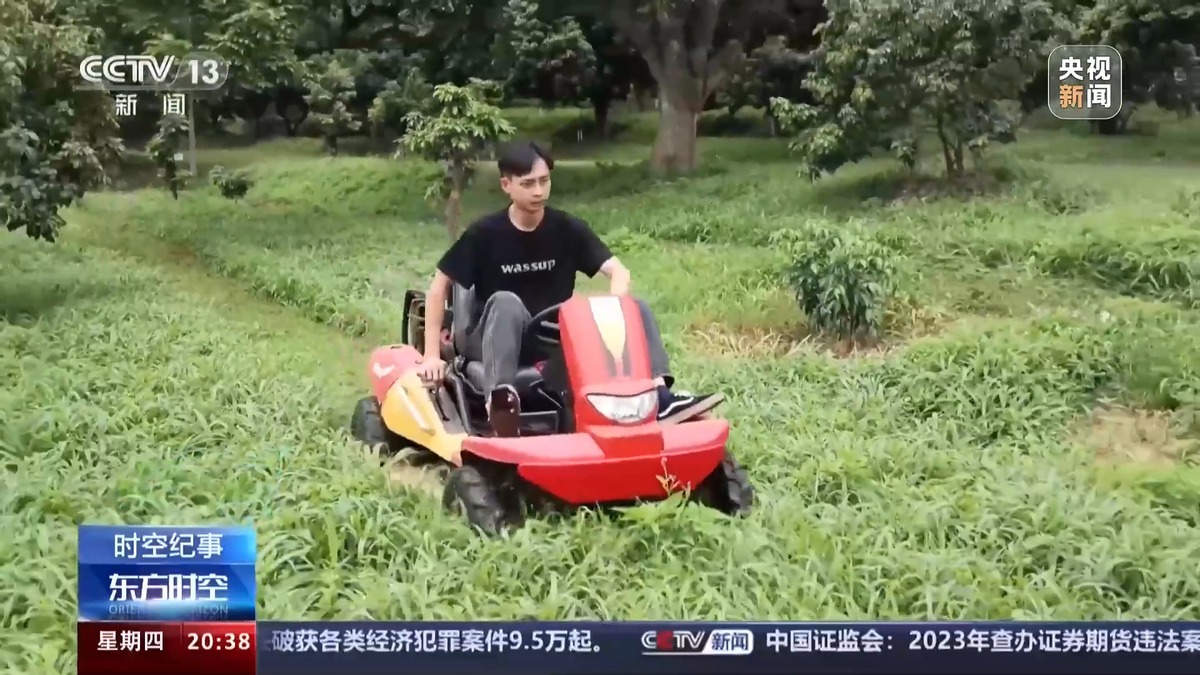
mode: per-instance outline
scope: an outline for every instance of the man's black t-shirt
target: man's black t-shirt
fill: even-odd
[[[593,277],[612,255],[609,249],[584,222],[556,209],[546,208],[542,222],[532,231],[519,230],[511,221],[507,209],[484,217],[472,224],[441,258],[437,268],[462,287],[475,289],[475,312],[479,312],[486,300],[498,291],[508,291],[518,295],[532,316],[546,308],[565,301],[574,293],[577,271]]]

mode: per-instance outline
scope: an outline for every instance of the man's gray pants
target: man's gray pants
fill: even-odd
[[[524,339],[532,317],[520,298],[512,292],[500,291],[492,295],[485,303],[479,316],[468,329],[461,354],[468,359],[481,362],[484,367],[484,392],[489,392],[501,385],[514,385],[518,371],[524,359],[528,359],[534,345],[525,344]],[[673,379],[669,373],[669,361],[657,322],[647,304],[639,299],[635,299],[640,311],[648,345],[653,377],[662,377],[669,386]]]

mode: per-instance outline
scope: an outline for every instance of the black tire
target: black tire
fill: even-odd
[[[474,466],[466,465],[453,470],[448,477],[443,496],[443,507],[453,513],[464,516],[471,526],[490,536],[497,536],[515,524],[501,497],[496,488],[483,471]]]
[[[403,449],[403,443],[397,443],[398,437],[387,429],[381,415],[379,403],[375,397],[371,396],[358,401],[353,412],[350,424],[350,430],[353,437],[381,455],[392,455]]]
[[[717,468],[710,474],[696,491],[694,497],[702,504],[731,516],[742,517],[749,515],[753,508],[755,497],[755,491],[747,474],[732,456],[727,454]]]

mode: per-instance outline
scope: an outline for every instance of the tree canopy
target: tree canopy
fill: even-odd
[[[481,82],[500,93],[499,105],[522,98],[546,106],[579,106],[593,110],[596,134],[607,135],[613,108],[630,98],[656,97],[659,122],[648,164],[659,173],[686,173],[698,168],[697,121],[703,111],[719,107],[731,114],[754,107],[781,124],[810,174],[818,175],[887,147],[910,163],[925,139],[934,139],[951,176],[965,171],[964,159],[998,138],[1011,138],[1018,111],[1010,102],[1043,105],[1046,54],[1057,44],[1111,43],[1125,56],[1125,98],[1132,103],[1151,101],[1182,114],[1192,114],[1200,89],[1200,14],[1195,0],[1047,0],[1019,4],[1011,0],[549,0],[200,0],[182,5],[161,0],[135,0],[115,6],[95,0],[0,0],[0,136],[0,160],[7,178],[0,188],[0,208],[7,228],[52,240],[61,221],[58,211],[106,180],[105,167],[121,155],[110,97],[76,88],[78,62],[89,54],[216,52],[228,61],[231,76],[223,90],[196,97],[202,123],[216,124],[232,114],[255,124],[273,104],[292,135],[305,123],[318,129],[332,155],[346,135],[370,133],[401,140],[418,129],[429,135],[438,116],[422,107],[436,89],[463,106],[483,103]],[[480,114],[490,127],[463,131],[461,138],[488,139],[498,133],[489,114]],[[427,154],[449,141],[428,136]],[[1120,132],[1116,122],[1098,127],[1104,133]]]
[[[23,230],[32,238],[54,241],[62,221],[60,211],[106,180],[105,166],[119,157],[121,149],[112,101],[103,92],[78,89],[78,70],[80,61],[98,49],[104,34],[86,24],[53,0],[0,0],[0,24],[6,28],[0,34],[0,176],[0,214],[8,231]]]

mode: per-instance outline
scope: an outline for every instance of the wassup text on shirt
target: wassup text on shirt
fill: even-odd
[[[550,271],[555,267],[556,261],[552,259],[527,263],[505,264],[500,265],[501,271],[506,274],[510,274],[541,271]]]

